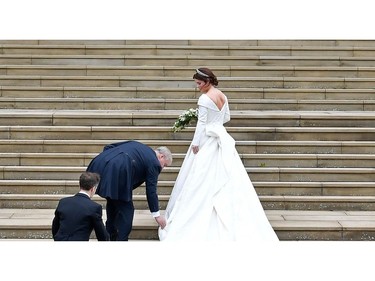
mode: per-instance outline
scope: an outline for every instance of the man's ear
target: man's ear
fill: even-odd
[[[94,194],[95,194],[96,188],[96,186],[92,186],[94,187],[91,187],[89,191],[93,193]]]

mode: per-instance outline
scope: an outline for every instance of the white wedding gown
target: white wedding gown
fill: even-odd
[[[230,120],[229,108],[227,99],[221,111],[216,105],[206,94],[202,94],[198,101],[199,111],[199,116],[192,144],[199,144],[199,150],[198,154],[193,154],[190,146],[183,162],[170,197],[165,213],[167,225],[163,230],[159,228],[159,241],[246,241],[250,242],[265,241],[279,241],[265,214],[251,181],[235,147],[235,141],[227,132],[223,124]]]

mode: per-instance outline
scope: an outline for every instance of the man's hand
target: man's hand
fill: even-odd
[[[164,228],[166,225],[166,221],[164,217],[165,216],[157,216],[159,217],[155,217],[155,219],[158,224],[161,228],[161,229],[165,229]]]

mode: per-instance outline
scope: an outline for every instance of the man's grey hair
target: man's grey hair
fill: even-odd
[[[157,152],[163,155],[164,155],[165,158],[167,162],[168,166],[170,166],[171,165],[173,160],[171,151],[166,147],[164,146],[160,147],[159,147],[155,149]]]

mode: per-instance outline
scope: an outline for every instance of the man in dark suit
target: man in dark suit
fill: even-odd
[[[145,144],[135,141],[126,141],[108,145],[104,147],[103,151],[92,160],[87,168],[87,171],[98,173],[102,176],[96,192],[99,196],[106,198],[106,210],[107,216],[106,227],[112,241],[127,241],[132,228],[134,213],[134,207],[132,199],[133,190],[145,182],[147,202],[152,215],[161,228],[165,228],[166,222],[164,216],[160,216],[157,190],[158,176],[164,167],[171,165],[172,161],[172,156],[170,150],[165,147],[160,147],[154,150]]]
[[[96,188],[100,180],[99,174],[94,173],[84,172],[79,178],[80,191],[73,196],[67,197],[60,200],[55,211],[55,216],[52,222],[52,233],[55,241],[89,241],[92,230],[95,230],[96,238],[100,241],[109,241],[109,236],[103,223],[102,216],[102,206],[99,204],[91,200],[92,197],[95,193]]]

